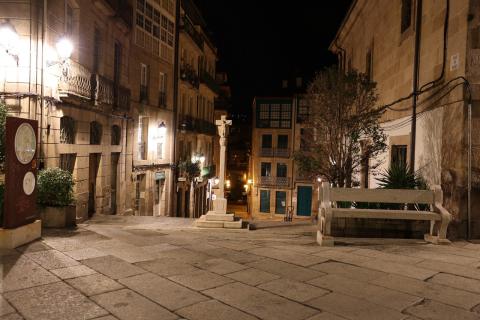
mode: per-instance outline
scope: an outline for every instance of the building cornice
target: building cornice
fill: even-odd
[[[335,53],[337,48],[338,50],[338,46],[337,44],[341,34],[345,28],[349,21],[351,17],[353,12],[357,6],[359,2],[359,0],[353,0],[352,4],[351,4],[349,9],[340,26],[334,38],[329,47],[329,50]]]

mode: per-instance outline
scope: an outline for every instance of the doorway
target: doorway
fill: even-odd
[[[135,195],[135,215],[146,215],[145,212],[146,203],[145,199],[146,181],[146,175],[144,174],[138,174],[137,177],[136,182]]]
[[[98,172],[99,167],[101,158],[101,154],[94,153],[89,155],[89,178],[88,183],[89,187],[88,206],[88,217],[91,218],[95,214],[96,210],[96,188]]]
[[[297,216],[311,216],[312,210],[312,195],[313,191],[311,186],[299,186],[297,190],[297,198],[298,196],[297,203]]]
[[[111,156],[111,173],[110,177],[111,177],[110,181],[111,191],[111,214],[114,215],[117,213],[117,196],[118,180],[117,182],[118,174],[118,166],[120,155],[120,153],[112,153]]]

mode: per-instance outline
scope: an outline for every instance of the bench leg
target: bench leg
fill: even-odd
[[[450,222],[450,215],[441,215],[442,217],[441,221],[431,221],[430,230],[430,234],[426,234],[424,237],[425,241],[435,244],[450,244],[451,242],[447,239],[446,234],[447,236],[447,229]]]
[[[331,235],[331,214],[327,214],[327,210],[324,208],[320,209],[319,217],[317,235],[317,243],[321,246],[329,247],[333,247],[334,245],[334,239]]]

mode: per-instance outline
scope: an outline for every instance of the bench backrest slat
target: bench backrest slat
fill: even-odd
[[[434,204],[434,192],[429,190],[415,190],[393,189],[367,189],[345,188],[330,188],[330,199],[333,201],[346,201],[369,202],[392,203],[407,203],[430,204]]]

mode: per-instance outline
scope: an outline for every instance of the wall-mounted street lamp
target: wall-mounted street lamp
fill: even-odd
[[[164,122],[163,121],[159,124],[158,129],[158,134],[160,138],[164,137],[166,135],[167,129],[167,128]]]
[[[201,153],[196,153],[198,154],[194,154],[192,158],[192,162],[196,163],[197,162],[204,163],[206,159],[204,155]]]
[[[7,20],[4,22],[0,23],[0,46],[4,49],[6,53],[13,57],[18,65],[19,61],[19,57],[15,51],[19,41],[19,37],[17,32],[13,25]]]
[[[57,42],[55,46],[56,52],[57,52],[58,60],[55,60],[47,59],[47,63],[46,61],[48,67],[53,66],[59,64],[64,65],[66,61],[70,58],[73,52],[74,48],[72,41],[69,38],[65,37],[61,37]]]

